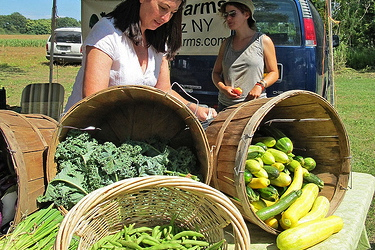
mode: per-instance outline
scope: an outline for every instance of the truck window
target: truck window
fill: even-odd
[[[273,41],[275,45],[284,45],[297,46],[301,45],[301,28],[298,13],[297,7],[294,1],[288,0],[253,0],[254,4],[256,8],[254,16],[255,17],[258,29],[263,33],[267,34]]]

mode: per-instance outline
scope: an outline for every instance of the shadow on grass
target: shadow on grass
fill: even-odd
[[[0,72],[15,73],[24,73],[25,71],[18,67],[9,65],[10,64],[5,63],[1,63],[0,66]]]

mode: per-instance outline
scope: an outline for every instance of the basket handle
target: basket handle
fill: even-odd
[[[185,89],[178,83],[177,82],[173,82],[168,92],[167,91],[168,95],[172,89],[174,85],[176,85],[188,96],[195,101],[196,105],[196,108],[194,114],[196,115],[198,110],[199,104],[199,100],[196,98],[187,93]]]

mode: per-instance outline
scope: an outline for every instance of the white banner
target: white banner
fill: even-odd
[[[202,0],[187,0],[183,13],[182,30],[182,47],[179,54],[182,55],[217,55],[220,45],[224,39],[230,35],[230,30],[224,26],[224,20],[219,13],[220,5],[226,1],[220,0],[202,2]],[[108,0],[81,0],[82,7],[81,8],[82,12],[81,16],[82,32],[83,38],[86,37],[93,23],[99,19],[102,18],[101,13],[107,13],[113,10],[121,1]]]

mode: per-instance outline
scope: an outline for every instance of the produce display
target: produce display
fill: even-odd
[[[154,250],[167,249],[200,249],[213,250],[220,249],[224,243],[225,239],[212,244],[205,240],[204,235],[196,231],[180,228],[172,224],[152,227],[135,227],[135,224],[131,224],[126,226],[116,234],[105,236],[93,245],[90,250],[121,249],[137,250],[140,249]],[[78,244],[73,237],[69,250],[77,249]]]
[[[58,209],[54,208],[54,205],[50,205],[49,207],[41,209],[31,214],[24,218],[19,222],[15,228],[11,228],[9,233],[0,238],[0,249],[15,250],[22,250],[26,249],[39,250],[45,250],[52,249],[58,232],[59,226],[63,219],[63,215],[61,213]]]
[[[260,134],[253,139],[253,144],[249,146],[246,160],[244,174],[244,182],[246,186],[246,193],[252,209],[258,217],[262,221],[269,226],[277,230],[282,231],[277,238],[277,246],[281,249],[305,249],[317,243],[322,241],[342,229],[342,219],[338,217],[327,216],[330,206],[329,200],[325,197],[319,194],[324,186],[323,180],[311,172],[316,166],[316,162],[312,157],[296,155],[293,154],[293,142],[282,131],[275,127],[263,125],[259,128]],[[321,226],[326,223],[331,224],[330,227]]]
[[[171,147],[165,142],[160,139],[154,138],[144,142],[131,140],[128,140],[118,146],[111,142],[100,142],[94,138],[86,131],[73,129],[68,132],[66,139],[58,144],[56,149],[55,158],[58,168],[58,172],[54,179],[49,182],[45,194],[42,196],[38,197],[38,202],[53,202],[58,206],[62,206],[68,210],[87,194],[97,189],[108,185],[123,179],[151,175],[163,175],[186,176],[198,181],[201,179],[197,165],[197,160],[195,155],[188,147],[184,146],[175,149]]]

